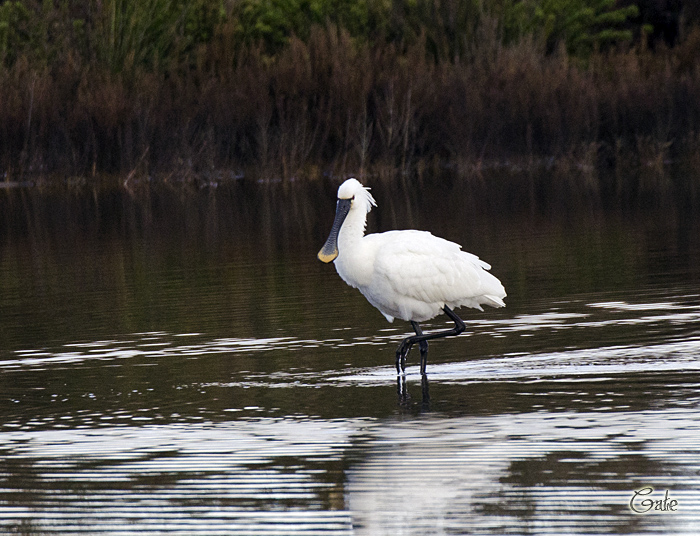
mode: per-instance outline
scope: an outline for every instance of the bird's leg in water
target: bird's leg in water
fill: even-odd
[[[411,348],[414,343],[417,336],[413,336],[403,339],[396,352],[396,366],[397,374],[405,373],[405,368],[406,358]]]
[[[397,350],[396,357],[396,365],[397,373],[405,373],[405,363],[406,357],[413,344],[419,343],[421,352],[421,374],[425,374],[425,370],[427,362],[427,341],[432,339],[450,336],[458,335],[464,331],[466,327],[462,319],[453,312],[446,304],[443,308],[445,313],[451,320],[455,322],[455,326],[451,329],[427,334],[423,334],[419,325],[411,320],[412,326],[416,332],[416,336],[409,336],[402,341]]]
[[[420,357],[420,371],[421,375],[425,375],[425,373],[427,362],[428,344],[427,340],[419,340]],[[416,333],[416,335],[420,337],[424,335],[418,323],[411,321],[411,325]]]

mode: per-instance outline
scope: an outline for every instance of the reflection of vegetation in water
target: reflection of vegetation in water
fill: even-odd
[[[0,338],[21,348],[33,347],[40,341],[98,339],[112,334],[164,330],[176,333],[202,332],[244,338],[266,338],[294,332],[296,337],[322,340],[335,335],[329,332],[329,320],[342,303],[344,317],[335,324],[356,327],[363,336],[391,326],[352,289],[346,289],[328,267],[317,262],[314,254],[322,244],[333,217],[335,188],[324,183],[285,185],[255,185],[242,181],[212,189],[151,188],[134,197],[122,190],[77,191],[69,195],[22,189],[0,191],[0,299],[3,311]],[[602,214],[593,207],[577,211],[572,206],[555,204],[530,207],[526,197],[513,198],[511,189],[490,196],[477,188],[467,191],[459,180],[442,177],[419,188],[392,188],[389,183],[375,182],[373,191],[380,205],[369,219],[369,232],[401,228],[422,228],[462,244],[465,249],[488,259],[510,294],[506,314],[515,315],[524,302],[545,297],[635,288],[680,272],[698,273],[697,218],[680,210],[645,211],[642,218]]]
[[[551,162],[580,169],[654,168],[685,157],[695,166],[700,128],[699,15],[690,6],[669,14],[674,37],[668,37],[669,48],[656,38],[648,48],[645,35],[662,35],[655,18],[628,1],[625,8],[609,0],[498,1],[487,4],[475,1],[351,2],[344,0],[207,2],[110,0],[103,2],[6,2],[0,5],[0,103],[0,167],[11,179],[28,172],[94,174],[101,171],[129,172],[131,177],[211,176],[216,169],[231,169],[271,177],[316,177],[325,172],[341,174],[394,169],[423,169],[446,162],[456,163],[461,170],[482,168],[492,162]],[[579,179],[615,185],[589,173]],[[663,190],[663,182],[645,182],[645,187]]]

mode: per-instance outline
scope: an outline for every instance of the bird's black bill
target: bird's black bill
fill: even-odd
[[[329,235],[324,245],[317,255],[318,259],[325,263],[331,263],[338,255],[338,251],[337,242],[340,229],[350,209],[352,200],[350,199],[339,199],[337,203],[335,218]]]

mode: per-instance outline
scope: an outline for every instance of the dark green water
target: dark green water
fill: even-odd
[[[391,324],[315,256],[332,222],[336,183],[291,186],[238,183],[194,190],[177,186],[145,189],[132,195],[120,189],[79,189],[54,193],[26,188],[0,191],[0,533],[31,534],[696,534],[700,516],[700,218],[692,212],[670,209],[624,214],[561,207],[532,210],[513,199],[497,203],[450,182],[392,189],[370,183],[379,205],[370,216],[369,231],[416,227],[455,241],[489,262],[509,293],[505,310],[461,311],[468,328],[463,336],[431,342],[427,383],[421,383],[416,353],[411,355],[404,386],[393,370],[394,349],[411,327],[399,321]],[[677,500],[674,510],[637,513],[629,507],[635,491],[652,486],[652,500]],[[447,325],[438,317],[426,329]],[[642,495],[632,505],[643,511]]]

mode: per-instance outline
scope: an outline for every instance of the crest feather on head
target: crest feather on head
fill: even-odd
[[[376,202],[370,193],[369,188],[365,187],[355,178],[349,178],[341,184],[338,190],[338,199],[355,199],[355,201],[365,206],[367,212],[369,212],[373,206],[376,206]]]

